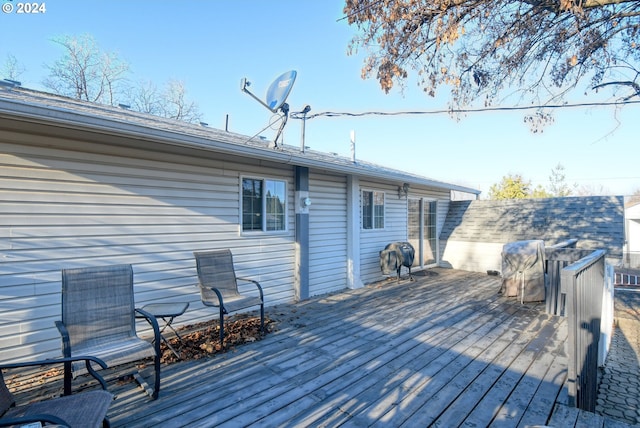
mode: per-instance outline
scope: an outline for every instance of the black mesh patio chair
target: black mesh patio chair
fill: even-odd
[[[106,427],[110,426],[106,415],[114,396],[106,390],[106,384],[102,378],[90,365],[90,360],[104,368],[108,366],[96,357],[86,357],[67,358],[0,365],[0,426],[22,426],[35,423],[60,425],[72,428]],[[71,362],[85,365],[85,369],[101,384],[103,390],[95,390],[73,394],[24,405],[16,406],[15,398],[8,388],[4,381],[3,370],[58,364],[65,364]]]
[[[150,358],[154,359],[155,376],[153,389],[150,388],[139,373],[134,373],[134,377],[154,400],[158,397],[160,386],[160,334],[157,321],[153,315],[134,307],[133,271],[131,264],[71,269],[62,270],[62,321],[57,321],[56,325],[62,336],[63,356],[90,355],[102,359],[111,367]],[[138,337],[136,333],[135,324],[136,313],[145,318],[152,325],[155,340],[152,344]],[[69,363],[71,370],[65,370],[65,391],[70,390],[71,378],[86,372],[85,367],[77,363]]]
[[[212,251],[194,252],[199,280],[199,287],[203,304],[208,306],[219,307],[220,327],[220,343],[223,344],[224,332],[224,315],[254,306],[260,306],[260,315],[261,319],[260,330],[264,334],[264,300],[262,287],[257,281],[245,278],[236,277],[233,262],[232,254],[229,249]],[[243,295],[238,291],[238,280],[254,283],[258,289],[259,296]]]

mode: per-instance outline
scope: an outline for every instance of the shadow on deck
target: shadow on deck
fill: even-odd
[[[304,302],[267,308],[268,317],[277,322],[277,330],[264,339],[206,359],[176,363],[163,367],[160,398],[153,402],[132,383],[110,385],[117,397],[108,413],[113,427],[306,426],[510,426],[546,425],[551,422],[565,427],[572,416],[574,426],[582,422],[562,405],[566,402],[566,323],[563,318],[547,315],[543,305],[522,304],[499,295],[500,278],[474,273],[444,269],[432,269],[412,282],[383,282],[360,289],[314,298]],[[556,402],[560,413],[551,419]]]
[[[113,426],[333,426],[397,426],[460,425],[487,426],[491,424],[509,426],[544,424],[549,420],[555,401],[561,394],[566,375],[564,346],[566,327],[562,319],[549,316],[536,306],[518,304],[499,295],[500,279],[480,274],[449,270],[436,269],[414,282],[384,282],[365,288],[322,297],[297,304],[268,308],[269,317],[278,321],[278,331],[257,342],[204,361],[178,363],[164,368],[160,398],[151,402],[134,387],[120,390],[109,414]]]

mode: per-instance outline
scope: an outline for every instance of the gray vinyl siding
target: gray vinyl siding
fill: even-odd
[[[60,337],[53,323],[60,318],[61,269],[105,264],[124,263],[133,264],[136,306],[159,301],[183,301],[191,303],[188,312],[177,320],[179,325],[216,317],[215,311],[202,306],[199,298],[193,251],[230,247],[233,253],[237,274],[259,280],[264,289],[267,306],[294,299],[293,284],[295,257],[294,233],[293,168],[262,162],[250,165],[229,157],[225,159],[207,159],[173,156],[170,162],[145,157],[145,151],[126,150],[135,156],[122,157],[110,155],[102,148],[84,143],[91,151],[66,150],[7,143],[0,134],[0,360],[49,358],[60,355]],[[284,180],[288,191],[288,231],[276,233],[241,233],[239,224],[240,212],[240,177],[245,175]]]
[[[361,181],[361,190],[385,191],[385,229],[360,230],[361,254],[361,280],[366,284],[378,281],[384,278],[380,270],[379,261],[379,252],[390,242],[407,240],[407,198],[403,196],[402,199],[398,197],[397,184],[386,184],[374,182]],[[417,187],[410,189],[409,197],[422,198],[437,201],[437,231],[438,237],[442,229],[448,209],[450,195],[448,191],[443,191]]]
[[[309,209],[310,221],[310,264],[309,291],[311,296],[323,294],[344,289],[347,285],[347,211],[346,180],[345,176],[327,175],[314,171],[310,173],[309,194],[312,200],[312,204]]]
[[[449,209],[450,201],[447,197],[447,199],[438,199],[437,214],[437,231],[439,251],[438,261],[439,265],[442,265],[444,247],[443,243],[440,239],[441,234],[445,223],[447,214]]]
[[[361,180],[360,185],[361,189],[360,194],[360,245],[361,269],[360,273],[363,283],[368,284],[383,279],[379,263],[379,253],[389,242],[406,240],[407,232],[407,198],[398,198],[397,185]],[[362,190],[369,191],[383,191],[385,195],[384,229],[362,229]]]

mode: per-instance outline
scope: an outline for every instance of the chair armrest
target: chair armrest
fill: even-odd
[[[55,321],[55,324],[59,331],[61,335],[63,351],[63,357],[71,357],[71,352],[70,339],[68,331],[65,325],[60,321]]]
[[[147,322],[151,325],[154,333],[154,345],[156,356],[160,357],[160,346],[161,336],[159,326],[156,317],[150,313],[141,309],[135,308],[136,318],[145,318]]]
[[[97,363],[101,368],[106,369],[108,366],[104,361],[96,357],[90,356],[77,356],[73,357],[68,357],[53,359],[5,364],[0,364],[0,370],[48,365],[61,364],[65,364],[65,375],[66,373],[66,364],[69,364],[74,361],[84,361],[88,372],[100,383],[103,390],[107,390],[107,385],[103,377],[91,366],[91,362]],[[71,392],[65,391],[65,395]]]
[[[254,284],[255,284],[259,291],[261,301],[263,301],[264,303],[263,291],[261,286],[258,281],[247,278],[239,277],[237,277],[236,280],[240,280],[253,283]]]
[[[45,414],[35,414],[30,416],[16,417],[4,418],[0,419],[0,427],[17,426],[33,423],[41,422],[45,422],[57,425],[64,427],[68,427],[69,425],[67,422],[60,418],[53,415]]]
[[[201,284],[199,284],[200,287],[207,288],[213,291],[216,295],[218,299],[219,303],[219,307],[222,308],[223,312],[228,315],[228,312],[224,306],[224,300],[222,294],[218,288],[214,287],[205,287]]]

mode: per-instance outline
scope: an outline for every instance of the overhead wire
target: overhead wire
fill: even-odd
[[[640,100],[624,100],[620,101],[564,104],[553,104],[541,105],[521,106],[491,107],[460,109],[445,109],[418,111],[402,111],[390,112],[376,111],[354,112],[337,112],[329,111],[303,115],[302,112],[292,112],[289,117],[296,119],[311,119],[321,117],[358,117],[375,115],[380,116],[422,115],[452,114],[463,113],[475,113],[505,111],[541,110],[548,109],[577,108],[596,107],[617,106],[633,104],[640,104]]]

